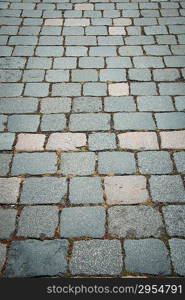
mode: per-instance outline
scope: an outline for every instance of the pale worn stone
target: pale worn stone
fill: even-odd
[[[75,4],[75,10],[93,10],[94,7],[93,4],[81,3],[83,4]]]
[[[63,19],[46,19],[45,21],[45,25],[50,26],[62,26],[63,24]]]
[[[160,132],[161,142],[161,146],[162,148],[173,149],[185,149],[185,131],[172,131],[168,132]]]
[[[109,84],[109,94],[112,96],[117,96],[128,95],[129,93],[129,88],[127,83],[115,83],[113,84]]]
[[[72,133],[68,132],[70,133],[54,133],[50,135],[46,148],[47,150],[51,150],[66,151],[71,150],[75,151],[80,150],[77,148],[79,148],[86,145],[86,134],[82,133]]]
[[[109,34],[112,35],[125,35],[126,33],[124,27],[109,27]]]
[[[155,150],[159,149],[158,140],[157,142],[157,137],[156,133],[152,132],[127,132],[118,135],[119,143],[120,147],[124,149],[124,148],[128,149],[147,150]]]
[[[18,136],[18,140],[16,144],[15,149],[18,151],[43,151],[44,149],[45,135],[41,134],[19,134]]]
[[[148,193],[146,187],[146,180],[144,176],[137,176],[133,175],[135,176],[119,176],[105,177],[104,182],[105,189],[105,193],[107,198],[107,203],[110,204],[133,204],[140,203],[144,202],[148,200]]]

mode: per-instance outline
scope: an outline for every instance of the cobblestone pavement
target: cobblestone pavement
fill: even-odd
[[[1,18],[0,35],[0,79],[1,83],[0,96],[0,260],[1,277],[54,276],[111,276],[115,277],[140,276],[185,276],[185,193],[183,179],[185,171],[185,82],[185,1],[126,0],[0,0],[0,14]]]

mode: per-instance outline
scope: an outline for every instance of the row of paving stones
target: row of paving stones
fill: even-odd
[[[149,206],[142,205],[138,206],[114,206],[108,209],[108,215],[107,219],[108,225],[106,231],[106,209],[102,206],[90,206],[66,207],[61,210],[56,206],[51,206],[47,205],[37,206],[22,206],[22,209],[17,218],[17,210],[13,208],[0,209],[0,222],[1,226],[0,235],[0,240],[10,240],[17,237],[32,238],[38,238],[42,239],[49,238],[56,238],[56,233],[63,238],[80,238],[82,237],[103,238],[107,233],[111,239],[113,237],[126,238],[163,237],[167,231],[168,236],[174,237],[178,236],[183,238],[185,233],[184,227],[185,207],[184,205],[168,205],[162,207],[162,213],[164,218],[165,226],[163,225],[162,217],[157,208],[153,208]]]
[[[112,125],[111,122],[111,114],[105,113],[101,113],[72,114],[69,118],[69,131],[75,132],[82,131],[108,131],[111,129],[126,131],[124,130],[155,130],[184,129],[185,123],[185,112],[173,112],[155,113],[153,114],[149,112],[122,112],[113,114]],[[6,122],[7,124],[7,128],[9,132],[37,132],[40,126],[40,131],[65,131],[67,128],[66,116],[63,114],[45,114],[41,116],[40,114],[30,115],[14,115],[6,117],[6,115],[0,115],[0,119],[2,130],[0,131],[4,131]]]
[[[185,199],[185,194],[183,186],[183,181],[179,175],[153,175],[149,178],[148,183],[145,177],[141,175],[132,175],[128,176],[108,176],[103,178],[95,177],[74,177],[67,181],[66,178],[48,177],[33,177],[24,179],[15,177],[9,178],[0,178],[1,197],[0,202],[2,204],[66,204],[69,200],[71,204],[97,204],[103,202],[103,193],[106,198],[109,205],[120,204],[137,204],[149,201],[151,197],[154,203],[184,203]],[[69,188],[69,198],[67,195],[67,191]],[[150,193],[146,190],[150,187]],[[19,189],[21,192],[21,196],[19,196]],[[70,181],[69,187],[68,189],[68,184]]]
[[[0,70],[0,78],[1,82],[18,82],[22,79],[23,82],[40,82],[44,81],[49,82],[69,82],[71,77],[72,82],[95,82],[99,80],[102,82],[123,82],[127,81],[126,70],[120,69],[106,68],[108,69],[102,69],[99,71],[93,69],[73,70],[39,70],[25,70],[23,75],[23,72],[19,70]],[[132,68],[134,69],[128,69],[128,79],[136,81],[151,81],[152,77],[151,72],[153,75],[153,79],[158,82],[165,81],[173,81],[181,79],[181,75],[178,69],[172,68],[164,69],[156,69],[152,70],[152,72],[148,69]],[[92,63],[103,63],[103,59],[99,58]],[[183,77],[185,77],[185,69],[182,70]],[[83,63],[91,62],[88,60]]]
[[[172,275],[172,270],[171,263],[168,249],[162,241],[158,239],[148,238],[150,239],[130,240],[125,240],[122,251],[122,243],[118,240],[102,240],[76,241],[73,246],[72,253],[72,257],[69,262],[69,267],[66,255],[69,261],[68,250],[69,244],[67,240],[52,240],[40,241],[36,240],[16,241],[12,242],[8,252],[9,254],[5,271],[5,276],[9,277],[56,276],[68,275],[69,270],[72,275],[106,275],[111,276],[122,275],[130,273],[137,273],[159,275]],[[173,267],[176,274],[184,276],[184,267],[183,258],[181,250],[185,248],[185,244],[183,239],[175,238],[169,239],[169,245]],[[4,263],[6,250],[4,245],[0,243],[1,265]]]
[[[15,114],[33,113],[50,114],[71,113],[106,112],[132,112],[136,111],[143,112],[141,111],[157,112],[180,111],[185,111],[185,96],[177,96],[173,97],[167,96],[140,96],[136,97],[136,99],[132,96],[121,96],[119,97],[76,97],[72,98],[68,97],[63,97],[43,98],[39,100],[38,98],[25,97],[9,98],[0,98],[0,109],[2,114],[0,118],[7,120],[5,114]],[[1,121],[1,131],[5,130],[3,126],[4,121]]]
[[[131,152],[118,152],[120,151],[102,152],[97,155],[95,153],[86,151],[88,152],[66,153],[57,155],[54,153],[49,152],[39,153],[23,153],[15,154],[13,158],[11,169],[9,171],[9,166],[12,159],[10,154],[1,154],[0,158],[1,170],[1,174],[11,174],[12,176],[21,175],[61,174],[64,175],[78,175],[85,176],[83,175],[112,174],[122,175],[129,174],[171,174],[184,173],[184,151],[178,152],[174,154],[175,168],[169,154],[170,153],[163,151],[159,151],[141,152],[135,155]]]

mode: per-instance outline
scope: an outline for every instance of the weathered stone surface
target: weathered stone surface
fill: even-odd
[[[136,238],[151,237],[159,237],[164,232],[164,228],[162,218],[157,210],[151,207],[145,206],[124,206],[126,207],[118,206],[114,206],[108,210],[108,230],[110,235],[121,237],[132,237]]]
[[[118,275],[121,273],[123,264],[122,257],[121,246],[120,241],[116,240],[92,240],[90,241],[81,241],[75,242],[72,254],[72,259],[70,263],[70,270],[73,275],[78,274],[101,275]]]
[[[124,248],[126,257],[125,258],[125,266],[128,272],[139,273],[158,275],[171,275],[171,269],[169,255],[168,251],[164,244],[161,240],[155,239],[147,239],[145,240],[126,240],[124,243]]]
[[[68,151],[70,150],[75,151],[80,150],[80,147],[82,147],[86,145],[86,135],[83,133],[55,133],[51,134],[48,140],[46,147],[47,150]]]
[[[0,203],[3,204],[15,204],[17,203],[17,199],[19,194],[19,190],[21,181],[19,178],[14,177],[12,178],[0,178]]]
[[[6,277],[24,277],[47,276],[58,276],[63,274],[67,272],[67,263],[66,259],[68,244],[67,240],[53,240],[47,241],[29,240],[24,241],[16,241],[11,244],[8,255],[8,259],[6,269]]]
[[[146,181],[145,177],[141,176],[137,176],[131,175],[133,176],[117,176],[105,177],[104,182],[105,188],[105,192],[108,204],[135,204],[144,202],[148,200],[148,193],[146,187]]]
[[[175,239],[170,239],[169,242],[171,253],[172,262],[176,273],[182,276],[185,276],[185,267],[184,258],[185,244],[185,240],[181,239],[173,238]]]

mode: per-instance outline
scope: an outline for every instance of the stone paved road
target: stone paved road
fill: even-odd
[[[185,1],[130,0],[0,0],[0,14],[1,18],[0,35],[0,82],[0,189],[0,262],[1,276],[8,277],[47,276],[121,276],[185,276],[185,193],[183,179],[185,171],[185,82]]]

